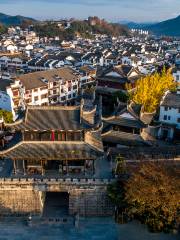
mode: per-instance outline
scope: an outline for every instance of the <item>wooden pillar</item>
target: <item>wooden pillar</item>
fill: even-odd
[[[2,140],[2,145],[3,149],[5,145],[5,142],[3,138]]]
[[[95,174],[95,167],[94,160],[92,160],[93,162],[93,174]]]
[[[43,160],[41,160],[41,171],[42,177],[44,175],[43,162]]]
[[[86,174],[86,160],[84,160],[84,174]]]
[[[66,160],[66,169],[67,175],[69,173],[68,168],[68,160]]]
[[[23,160],[23,170],[25,176],[26,174],[25,161],[26,160]]]
[[[14,172],[15,176],[17,174],[16,161],[17,160],[13,160],[13,164]]]

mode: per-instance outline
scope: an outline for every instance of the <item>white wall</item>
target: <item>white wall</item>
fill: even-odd
[[[41,95],[47,94],[48,97],[48,89],[43,89],[42,91],[39,87],[38,90],[39,91],[32,91],[32,99],[31,97],[32,101],[32,104],[35,105],[40,105],[45,103],[49,103],[48,98],[49,97],[42,99],[41,100]],[[38,97],[38,100],[36,101],[35,102],[35,97]]]
[[[180,91],[180,70],[179,70],[175,73],[173,73],[173,76],[175,80],[178,84],[178,88]]]
[[[180,118],[180,113],[178,108],[173,108],[169,109],[168,107],[168,111],[165,111],[165,107],[163,106],[161,106],[160,109],[160,115],[159,119],[162,123],[163,122],[171,124],[177,124],[177,128],[180,129],[180,123],[178,123],[178,118]],[[167,120],[164,120],[164,115],[167,115]],[[169,115],[170,119],[169,121],[168,117]]]

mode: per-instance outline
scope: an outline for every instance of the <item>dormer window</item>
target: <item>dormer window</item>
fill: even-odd
[[[42,77],[41,80],[42,82],[47,83],[48,83],[48,80],[46,78]]]
[[[60,78],[57,74],[53,76],[55,77],[53,78],[57,79],[61,79]]]

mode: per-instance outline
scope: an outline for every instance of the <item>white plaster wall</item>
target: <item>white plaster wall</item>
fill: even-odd
[[[49,103],[48,98],[41,99],[41,95],[47,94],[48,96],[48,89],[43,89],[42,91],[39,87],[37,92],[32,91],[32,104],[38,105],[42,105],[44,103],[48,103],[48,101]],[[38,97],[38,100],[36,101],[35,102],[35,97]]]
[[[180,118],[180,114],[179,109],[175,108],[171,108],[171,110],[168,109],[168,111],[165,111],[165,107],[163,106],[161,106],[160,109],[160,115],[159,119],[161,122],[165,122],[171,124],[177,124],[177,128],[180,129],[180,123],[178,123],[178,118]],[[164,120],[164,115],[167,115],[167,120]],[[168,120],[168,116],[170,116],[170,120]]]

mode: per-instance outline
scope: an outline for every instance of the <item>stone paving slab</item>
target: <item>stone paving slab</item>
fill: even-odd
[[[19,221],[15,223],[0,223],[0,240],[176,240],[180,239],[178,235],[158,234],[149,233],[144,226],[136,222],[122,225],[115,224],[112,218],[90,218],[86,219],[84,218],[80,220],[79,226],[80,227],[76,228],[71,224],[55,226],[42,225],[38,225],[31,227],[27,226],[23,223]]]

